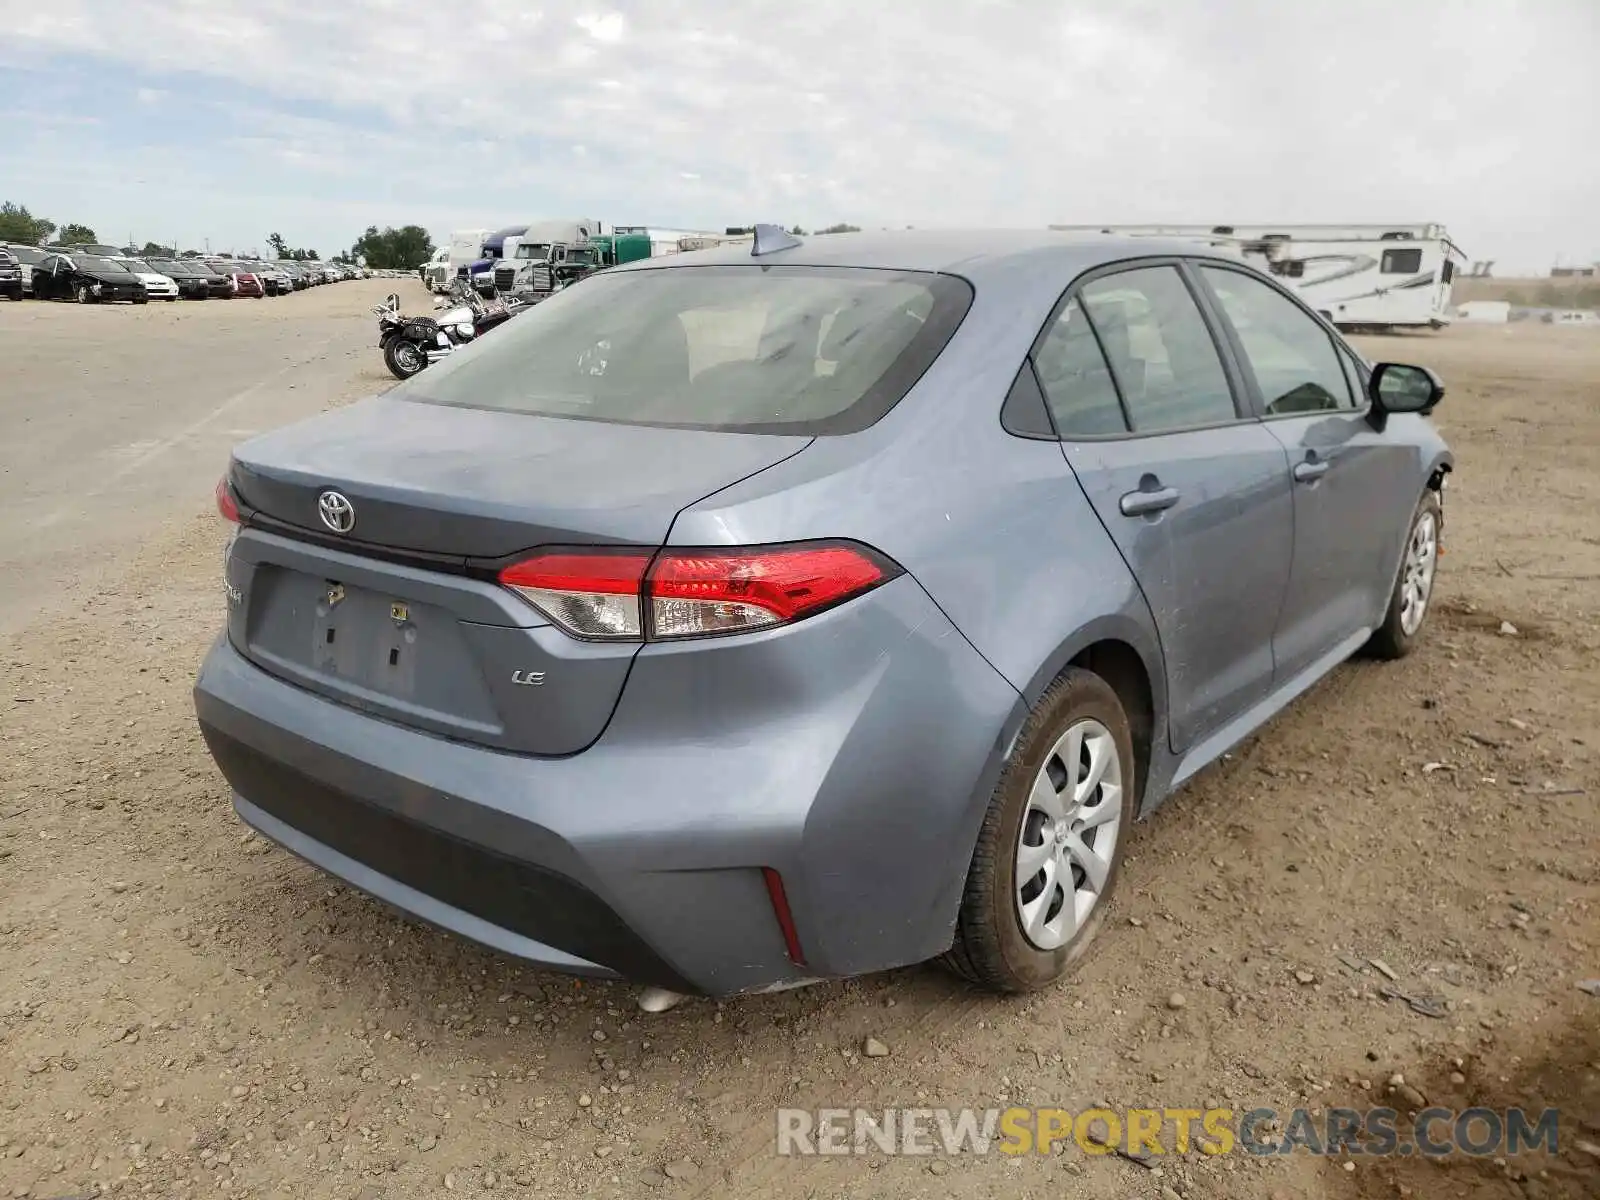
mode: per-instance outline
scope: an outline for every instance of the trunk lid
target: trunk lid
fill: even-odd
[[[682,508],[801,451],[811,439],[618,425],[378,399],[249,441],[236,450],[230,476],[248,522],[230,548],[227,566],[230,638],[258,666],[296,685],[392,721],[453,738],[521,753],[563,755],[581,751],[601,734],[620,693],[638,644],[579,641],[550,624],[536,609],[492,580],[492,566],[541,545],[604,544],[660,546]],[[348,500],[355,522],[346,534],[333,533],[320,516],[319,499],[331,490]]]
[[[491,560],[552,543],[659,545],[681,509],[806,447],[810,438],[647,427],[379,399],[351,406],[251,440],[235,450],[231,478],[245,505],[289,526],[327,535],[317,504],[324,491],[336,490],[350,501],[356,516],[347,540],[390,549]]]

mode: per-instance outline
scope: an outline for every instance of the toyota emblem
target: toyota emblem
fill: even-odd
[[[324,524],[334,532],[342,534],[348,533],[353,529],[355,522],[355,511],[350,501],[343,494],[330,490],[322,493],[318,501],[318,510]]]

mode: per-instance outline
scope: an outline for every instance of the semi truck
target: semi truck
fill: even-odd
[[[643,233],[614,233],[607,235],[592,235],[583,242],[575,245],[553,247],[545,260],[534,265],[526,291],[538,299],[597,271],[621,264],[653,257],[651,237]]]
[[[519,231],[512,252],[505,254],[495,265],[494,283],[498,292],[520,292],[532,290],[533,273],[537,264],[548,264],[554,251],[586,242],[591,234],[598,235],[602,232],[602,223],[596,219],[578,217],[546,220],[528,224]]]

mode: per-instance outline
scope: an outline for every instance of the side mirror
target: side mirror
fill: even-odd
[[[1442,399],[1445,393],[1444,383],[1436,373],[1425,367],[1394,363],[1380,363],[1374,369],[1368,383],[1368,396],[1371,401],[1374,415],[1381,418],[1400,413],[1430,413]]]

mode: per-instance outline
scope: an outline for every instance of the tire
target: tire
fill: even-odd
[[[145,305],[150,301],[148,296],[134,298],[132,302],[136,305]]]
[[[1023,993],[1046,987],[1064,977],[1083,956],[1105,919],[1133,821],[1138,790],[1129,721],[1115,692],[1101,677],[1080,668],[1067,668],[1042,696],[1023,728],[993,794],[977,840],[962,899],[953,946],[941,962],[966,980],[998,993]],[[1073,733],[1089,735],[1078,742],[1095,764],[1098,754],[1115,754],[1103,770],[1102,783],[1084,799],[1098,801],[1076,807],[1064,789],[1058,812],[1068,833],[1052,836],[1050,815],[1034,801],[1035,781],[1048,782],[1051,799],[1065,780],[1065,761]],[[1019,890],[1019,856],[1031,847],[1044,863]],[[1070,923],[1059,918],[1084,887],[1086,910]],[[1088,857],[1100,864],[1098,889],[1073,863]],[[1024,907],[1048,919],[1032,933],[1024,928]],[[1072,896],[1049,873],[1052,864],[1075,888]]]
[[[75,292],[76,302],[80,304],[88,304],[95,301],[87,285],[79,284]]]
[[[426,353],[414,344],[400,337],[394,337],[388,342],[383,351],[385,364],[395,377],[402,380],[409,379],[427,366]]]
[[[1364,648],[1369,656],[1384,660],[1397,660],[1411,653],[1424,630],[1435,582],[1443,520],[1439,497],[1431,488],[1424,493],[1408,528],[1407,538],[1384,620]],[[1412,612],[1420,603],[1420,611]]]

